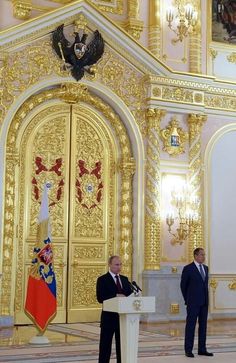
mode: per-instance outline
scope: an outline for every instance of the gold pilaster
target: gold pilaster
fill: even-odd
[[[128,9],[128,18],[124,26],[125,30],[135,39],[138,40],[140,37],[140,35],[143,30],[143,20],[142,22],[139,18],[140,0],[128,0],[128,5],[127,3]]]
[[[155,0],[156,1],[150,1],[149,4],[149,19],[148,42],[148,46],[150,50],[155,56],[160,57],[161,48],[160,43],[161,45],[161,37],[160,16],[160,2]]]
[[[193,257],[193,250],[198,247],[204,247],[205,244],[203,238],[203,230],[202,209],[203,205],[201,188],[202,174],[201,146],[201,133],[202,127],[206,119],[206,115],[194,114],[190,114],[188,118],[189,130],[189,144],[190,142],[189,151],[189,171],[189,183],[193,191],[193,194],[197,196],[200,202],[198,208],[198,215],[199,223],[196,232],[190,234],[188,250],[188,257],[191,261]]]
[[[135,172],[135,162],[132,157],[129,161],[121,163],[119,167],[119,171],[121,172],[122,178],[122,194],[124,197],[121,204],[120,211],[120,228],[121,232],[120,241],[120,249],[119,253],[123,262],[123,267],[122,269],[123,273],[131,278],[132,269],[132,251],[133,253],[132,246],[132,182],[133,176]]]
[[[145,222],[145,270],[156,270],[160,269],[160,259],[161,255],[160,251],[161,247],[160,238],[160,165],[160,140],[159,142],[160,124],[161,118],[165,115],[165,111],[160,109],[147,109],[147,151],[146,174],[146,199]]]

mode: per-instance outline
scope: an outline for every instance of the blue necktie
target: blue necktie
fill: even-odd
[[[199,264],[200,273],[203,280],[204,282],[205,278],[205,273],[204,273],[202,264]]]

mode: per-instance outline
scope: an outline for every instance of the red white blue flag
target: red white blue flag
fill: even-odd
[[[27,314],[35,324],[40,331],[44,332],[51,320],[55,317],[57,305],[56,300],[56,282],[53,263],[53,251],[50,233],[49,213],[47,187],[45,184],[42,198],[38,224],[38,229],[36,245],[34,248],[34,255],[29,273],[25,310]]]

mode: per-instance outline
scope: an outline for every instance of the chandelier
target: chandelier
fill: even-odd
[[[183,244],[184,241],[186,241],[191,233],[195,234],[199,224],[198,219],[198,210],[200,202],[198,198],[193,195],[186,187],[183,187],[181,191],[177,191],[174,189],[171,193],[171,203],[174,208],[173,213],[167,214],[166,219],[166,223],[168,226],[168,231],[173,237],[170,244]],[[172,231],[175,227],[175,232]]]
[[[196,28],[198,17],[197,11],[194,8],[190,3],[186,3],[186,0],[175,0],[175,7],[171,7],[167,9],[166,14],[166,19],[168,23],[168,27],[176,34],[176,38],[172,39],[172,43],[175,44],[179,41],[182,42],[184,38],[193,33],[196,32]]]

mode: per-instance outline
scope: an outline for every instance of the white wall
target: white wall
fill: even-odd
[[[227,132],[220,136],[213,147],[210,164],[209,203],[209,222],[210,232],[209,236],[211,273],[218,274],[229,274],[236,273],[236,265],[235,261],[236,251],[236,238],[235,234],[236,216],[236,124],[235,129]]]

